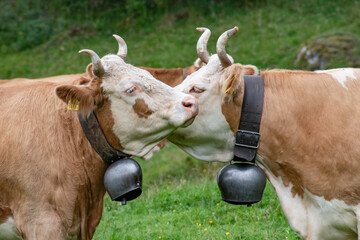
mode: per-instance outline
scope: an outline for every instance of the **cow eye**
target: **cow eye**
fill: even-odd
[[[129,88],[126,90],[126,93],[132,94],[133,93],[137,90],[137,87],[135,86],[133,86]]]
[[[194,86],[190,89],[189,93],[201,93],[205,91],[205,89],[195,86]]]

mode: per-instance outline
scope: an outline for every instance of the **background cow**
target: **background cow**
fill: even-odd
[[[163,138],[177,128],[189,125],[198,112],[196,99],[189,95],[177,91],[153,78],[148,72],[125,63],[123,59],[117,55],[107,55],[101,59],[92,50],[82,50],[91,56],[93,62],[87,69],[87,74],[79,76],[56,77],[49,81],[19,79],[14,81],[6,81],[0,85],[0,110],[2,114],[0,121],[0,239],[64,239],[70,237],[77,237],[77,239],[91,239],[101,218],[105,189],[103,183],[104,173],[107,166],[91,146],[84,134],[78,119],[78,112],[69,109],[79,108],[79,113],[85,116],[94,111],[109,143],[115,148],[131,155],[144,156]]]
[[[360,69],[347,68],[316,72],[281,70],[264,71],[260,74],[264,80],[264,104],[260,132],[260,144],[256,162],[264,171],[276,191],[285,214],[294,230],[298,232],[304,239],[320,240],[329,239],[357,239],[360,225],[360,143],[358,139],[360,132],[359,126],[360,110],[358,104],[360,100]],[[194,96],[199,100],[200,112],[193,124],[185,129],[179,129],[167,138],[190,154],[201,160],[227,162],[233,158],[235,138],[235,133],[238,128],[244,92],[244,67],[240,64],[234,64],[225,51],[226,40],[236,32],[237,27],[225,33],[219,38],[217,48],[218,55],[211,56],[207,65],[188,77],[185,81],[176,88]]]

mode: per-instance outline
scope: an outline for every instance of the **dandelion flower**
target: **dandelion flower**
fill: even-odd
[[[210,220],[209,223],[212,224],[214,222]]]
[[[174,210],[173,208],[173,212],[176,212],[175,208]]]
[[[231,233],[227,232],[226,231],[226,235],[229,235]]]
[[[201,223],[199,223],[198,226],[201,226]]]
[[[208,170],[204,168],[203,171],[203,173],[206,173],[207,171]]]
[[[162,239],[162,237],[160,236],[157,238]]]
[[[207,228],[205,228],[204,231],[207,232]]]
[[[220,206],[220,203],[217,203],[217,206]]]

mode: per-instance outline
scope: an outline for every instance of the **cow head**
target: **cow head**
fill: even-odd
[[[79,109],[80,113],[87,116],[91,111],[95,112],[102,128],[110,144],[114,147],[130,155],[143,156],[148,152],[160,141],[177,128],[187,126],[191,123],[198,112],[197,100],[193,97],[172,88],[157,80],[146,71],[125,63],[124,59],[126,56],[127,49],[120,48],[117,55],[107,55],[100,59],[94,51],[90,50],[83,50],[79,51],[89,54],[93,62],[87,67],[87,72],[91,81],[86,85],[65,85],[57,87],[56,92],[57,96],[70,106],[74,106]],[[119,41],[124,41],[118,36],[115,36],[121,46]]]
[[[245,74],[254,75],[258,73],[257,67],[249,65],[233,64],[233,58],[226,54],[225,47],[226,41],[238,31],[237,26],[223,33],[219,38],[217,42],[217,54],[210,56],[207,64],[189,76],[179,85],[175,88],[196,97],[199,103],[199,113],[193,124],[186,128],[176,130],[167,138],[185,151],[198,159],[209,161],[230,161],[233,157],[233,153],[235,138],[234,134],[238,126],[242,104],[243,88],[243,77]]]

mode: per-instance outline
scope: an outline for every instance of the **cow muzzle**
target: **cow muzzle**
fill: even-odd
[[[259,202],[262,198],[263,192],[266,185],[266,178],[265,174],[259,167],[254,164],[250,163],[238,162],[226,166],[221,169],[218,174],[217,179],[218,185],[221,192],[222,198],[225,202],[232,204],[239,205],[249,205]]]
[[[113,201],[119,201],[123,205],[125,205],[127,201],[131,201],[141,195],[142,191],[142,170],[139,164],[134,160],[130,158],[126,158],[117,161],[111,164],[108,168],[105,173],[104,179],[104,183],[106,190]]]

